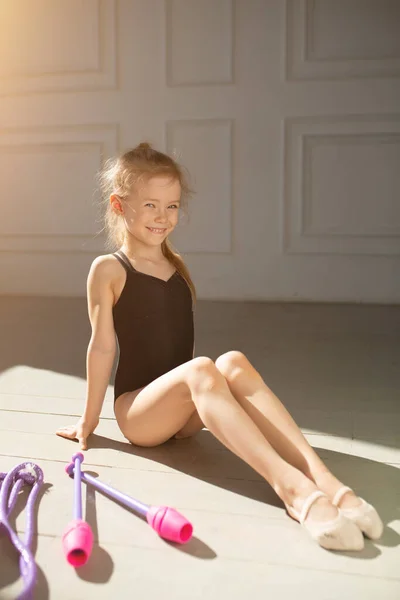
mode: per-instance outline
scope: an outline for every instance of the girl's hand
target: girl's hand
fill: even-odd
[[[81,417],[76,425],[69,426],[63,427],[56,430],[56,435],[64,438],[73,440],[77,439],[79,443],[82,450],[87,450],[87,439],[93,432],[97,426],[99,421],[90,423],[83,418],[85,417]]]

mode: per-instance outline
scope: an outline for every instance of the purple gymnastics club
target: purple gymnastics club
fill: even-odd
[[[33,539],[35,518],[34,507],[38,494],[43,483],[43,470],[37,465],[30,462],[25,462],[18,465],[7,473],[0,473],[0,529],[5,529],[13,545],[20,555],[19,560],[20,569],[24,582],[24,589],[18,597],[19,600],[31,600],[37,576],[37,567],[32,552],[31,547]],[[9,520],[11,514],[16,504],[17,497],[24,484],[24,483],[31,487],[27,501],[26,510],[26,529],[24,541],[22,541],[12,527]]]
[[[119,491],[91,476],[85,473],[81,473],[80,476],[83,481],[100,491],[146,518],[149,525],[164,539],[182,544],[187,542],[191,539],[193,531],[193,526],[186,518],[173,508],[162,506],[151,506],[144,504],[133,498]],[[67,473],[72,477],[77,470],[72,461],[65,469]]]
[[[74,518],[68,525],[64,531],[62,538],[63,550],[68,562],[74,567],[78,567],[84,565],[90,557],[93,545],[93,534],[90,525],[82,519],[82,506],[81,483],[82,476],[81,471],[81,462],[84,460],[83,453],[77,453],[72,456],[72,463],[66,468],[66,472],[69,474],[68,468],[72,465],[72,469],[74,469],[77,476],[74,479]]]

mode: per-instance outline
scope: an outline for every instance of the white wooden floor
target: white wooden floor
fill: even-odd
[[[386,525],[383,538],[377,543],[368,542],[362,553],[329,553],[314,544],[298,524],[287,517],[279,500],[258,475],[220,445],[207,430],[190,440],[172,441],[160,448],[144,450],[132,447],[122,437],[113,418],[111,386],[108,392],[101,422],[86,454],[84,466],[103,480],[146,503],[173,505],[194,522],[194,537],[187,546],[177,547],[158,538],[145,522],[89,488],[84,489],[85,514],[94,531],[96,542],[89,564],[76,571],[64,562],[60,536],[72,515],[72,483],[63,470],[78,445],[54,436],[56,426],[73,423],[82,411],[85,388],[85,353],[89,332],[84,299],[1,298],[0,303],[1,344],[0,367],[0,471],[6,471],[28,458],[42,467],[46,482],[38,506],[38,537],[35,543],[39,574],[35,598],[62,600],[126,598],[176,600],[266,598],[321,600],[400,599],[400,307],[202,303],[198,305],[196,354],[215,357],[231,348],[244,351],[295,416],[310,441],[337,476],[377,506]],[[15,598],[21,588],[16,557],[4,535],[0,539],[0,599]],[[16,518],[19,531],[24,531],[23,513]]]

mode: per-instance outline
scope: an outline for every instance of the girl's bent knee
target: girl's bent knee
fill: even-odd
[[[191,371],[204,370],[211,369],[215,366],[214,363],[211,358],[203,356],[199,356],[199,357],[194,358],[188,363],[187,363]]]
[[[237,375],[244,370],[248,369],[250,365],[249,361],[243,353],[239,351],[230,351],[218,357],[215,363],[217,368],[225,377],[229,379]]]
[[[212,360],[206,357],[197,357],[191,361],[188,365],[187,381],[190,389],[194,392],[200,393],[210,391],[221,384],[221,380],[224,379]]]

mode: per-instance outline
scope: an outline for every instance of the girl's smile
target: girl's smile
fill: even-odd
[[[165,228],[158,228],[146,227],[148,230],[154,234],[159,235],[163,235],[168,230]]]

